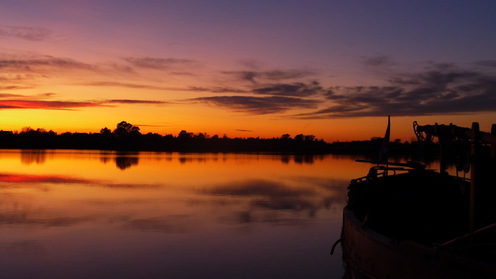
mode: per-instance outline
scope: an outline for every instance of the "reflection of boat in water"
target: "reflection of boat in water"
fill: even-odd
[[[348,203],[343,212],[342,249],[346,268],[345,278],[496,278],[496,204],[494,200],[496,192],[494,174],[490,171],[495,171],[494,154],[496,143],[495,128],[492,134],[479,132],[476,123],[471,129],[458,127],[453,125],[437,125],[418,126],[415,122],[414,126],[418,139],[438,137],[442,150],[451,145],[468,147],[471,151],[467,158],[471,173],[471,180],[447,175],[445,162],[441,159],[441,172],[429,171],[419,164],[407,163],[403,164],[384,162],[376,162],[367,176],[352,180],[348,194]],[[482,151],[490,146],[491,152]]]

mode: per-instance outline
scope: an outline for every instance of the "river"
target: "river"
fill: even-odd
[[[343,278],[343,266],[339,247],[333,257],[329,254],[332,244],[339,238],[341,226],[341,213],[346,200],[346,188],[350,180],[367,173],[369,165],[355,162],[351,157],[327,155],[310,156],[257,154],[186,154],[174,153],[53,150],[1,150],[0,155],[0,272],[2,278],[325,278]]]

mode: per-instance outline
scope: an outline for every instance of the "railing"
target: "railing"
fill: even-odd
[[[447,246],[460,241],[463,240],[471,238],[478,234],[479,234],[492,230],[496,229],[496,223],[495,223],[488,225],[473,231],[473,232],[468,233],[450,240],[443,243],[438,246],[440,247]]]
[[[386,166],[373,166],[369,171],[368,175],[358,178],[350,180],[352,184],[359,183],[367,181],[373,181],[377,179],[392,175],[388,172],[392,172],[393,176],[397,174],[397,171],[404,171],[408,172],[412,170],[413,169],[399,168],[390,168]],[[378,172],[381,171],[383,172]]]

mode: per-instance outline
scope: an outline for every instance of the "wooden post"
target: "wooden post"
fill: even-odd
[[[469,226],[470,232],[474,231],[476,224],[476,202],[477,188],[479,177],[479,169],[478,165],[480,160],[479,156],[480,134],[479,122],[472,122],[472,131],[471,154],[471,175],[470,173],[471,179],[471,183],[469,191]]]
[[[491,154],[493,159],[496,159],[496,143],[492,143],[491,146]],[[494,124],[492,124],[491,131],[491,135],[496,137],[496,123]]]
[[[447,169],[447,164],[446,153],[448,141],[446,140],[445,139],[445,135],[439,135],[438,137],[439,141],[440,155],[440,173],[446,175],[448,174]]]

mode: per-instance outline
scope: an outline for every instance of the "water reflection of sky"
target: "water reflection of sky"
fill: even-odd
[[[330,247],[339,236],[342,207],[346,196],[346,187],[350,179],[365,174],[368,166],[343,157],[278,155],[145,153],[125,153],[90,151],[4,151],[0,153],[0,271],[3,278],[295,278],[341,278],[342,264],[339,256],[329,256]]]

